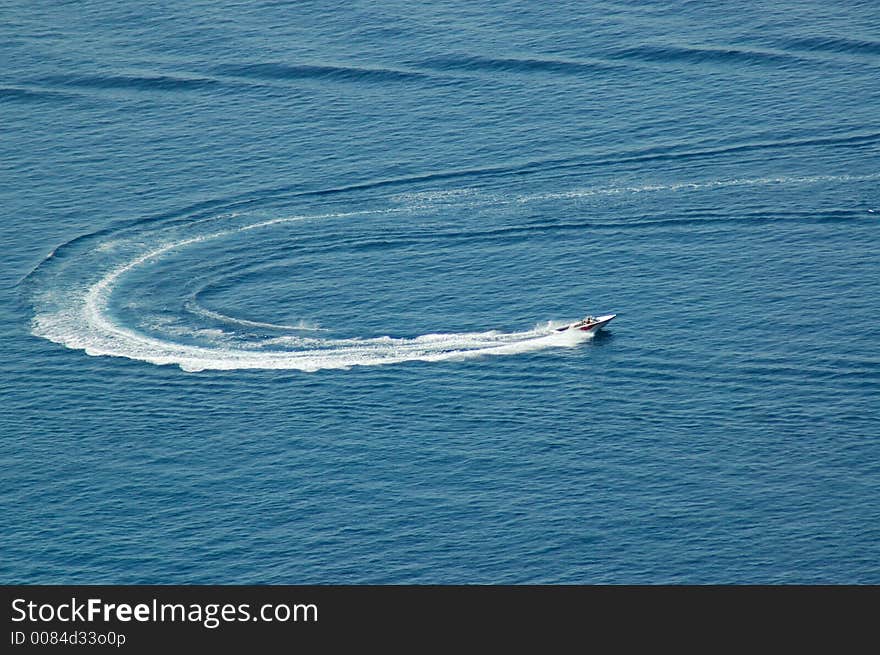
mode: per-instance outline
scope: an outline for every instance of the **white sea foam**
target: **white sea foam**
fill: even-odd
[[[591,336],[577,331],[555,332],[552,321],[525,331],[508,333],[492,330],[464,333],[431,333],[412,338],[384,337],[337,339],[309,336],[322,329],[306,321],[282,324],[232,317],[192,303],[182,305],[181,316],[156,317],[152,324],[139,328],[127,325],[109,310],[111,298],[125,276],[176,251],[255,230],[310,220],[418,211],[428,204],[484,202],[495,205],[584,198],[591,196],[696,190],[753,185],[779,185],[880,179],[880,174],[857,176],[846,175],[790,176],[721,179],[667,184],[597,187],[554,193],[500,197],[484,195],[471,189],[424,191],[393,196],[403,206],[310,216],[281,217],[258,221],[230,213],[215,219],[233,227],[205,233],[174,237],[161,229],[112,236],[83,254],[78,276],[56,271],[49,284],[36,290],[33,334],[92,355],[117,356],[164,365],[172,363],[187,371],[246,369],[296,369],[305,371],[417,361],[436,361],[498,355],[511,355],[547,348],[573,346]],[[216,322],[243,327],[294,332],[273,337],[241,339],[216,328]],[[187,325],[183,309],[211,320],[213,325]],[[49,268],[59,265],[54,250],[43,263]]]
[[[403,206],[310,216],[281,217],[258,221],[234,213],[216,217],[216,222],[233,226],[218,231],[174,237],[160,229],[113,236],[80,255],[86,259],[79,270],[82,279],[57,271],[50,284],[36,291],[33,334],[92,355],[117,356],[159,364],[174,364],[187,371],[245,369],[296,369],[306,371],[416,361],[435,361],[497,355],[511,355],[547,348],[573,346],[591,336],[577,331],[555,332],[552,322],[519,332],[431,333],[412,338],[401,338],[388,335],[368,338],[331,339],[309,336],[323,329],[306,321],[282,324],[233,317],[200,306],[193,301],[181,305],[184,310],[211,320],[213,325],[188,325],[184,316],[158,317],[144,329],[127,326],[109,310],[111,298],[125,276],[176,251],[242,233],[310,220],[420,211],[425,205],[486,203],[496,205],[585,198],[592,196],[697,190],[741,186],[802,184],[880,179],[880,174],[862,175],[789,176],[719,179],[666,184],[596,187],[553,193],[501,197],[486,195],[467,188],[406,193],[391,197]],[[241,339],[216,328],[217,321],[228,325],[295,333],[270,337]],[[57,265],[54,250],[44,262],[49,268]]]
[[[414,338],[316,339],[306,340],[294,337],[280,337],[247,347],[195,346],[149,336],[114,323],[107,318],[100,294],[107,292],[105,286],[96,294],[90,292],[84,304],[71,306],[70,311],[53,314],[41,314],[34,318],[34,333],[73,348],[79,348],[91,355],[119,356],[160,365],[175,364],[187,371],[249,369],[297,369],[311,372],[321,369],[398,363],[409,361],[436,361],[496,355],[511,355],[553,347],[573,346],[589,337],[583,333],[536,330],[514,333],[487,332],[438,335]],[[262,346],[275,346],[272,351]]]
[[[108,309],[114,291],[126,275],[173,252],[239,233],[315,217],[292,217],[267,220],[205,234],[160,243],[123,262],[112,266],[94,282],[81,287],[70,287],[60,298],[58,293],[44,294],[37,301],[38,309],[32,323],[33,334],[95,356],[117,356],[161,365],[174,364],[186,371],[251,369],[294,369],[312,371],[415,361],[436,361],[498,355],[512,355],[546,348],[572,346],[590,337],[582,333],[556,333],[551,323],[521,332],[505,333],[494,330],[464,333],[431,333],[412,338],[381,337],[340,339],[320,338],[303,335],[287,335],[240,344],[228,339],[223,331],[209,328],[184,329],[173,320],[158,318],[151,325],[158,336],[120,323]],[[253,327],[296,330],[317,329],[310,325],[282,325],[234,318],[200,308],[201,313],[208,318]],[[178,341],[181,336],[201,338],[204,343],[194,344]]]

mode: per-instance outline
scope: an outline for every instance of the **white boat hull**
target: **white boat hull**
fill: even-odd
[[[587,332],[595,333],[608,324],[611,320],[615,318],[617,314],[610,314],[596,317],[591,321],[587,322],[584,320],[573,323],[556,329],[557,333],[571,329]]]

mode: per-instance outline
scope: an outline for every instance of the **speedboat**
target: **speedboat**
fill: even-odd
[[[596,332],[606,325],[615,318],[616,314],[597,316],[587,316],[581,320],[558,328],[554,331],[561,332],[571,329],[574,329],[587,332]]]

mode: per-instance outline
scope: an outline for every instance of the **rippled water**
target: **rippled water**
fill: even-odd
[[[432,4],[200,3],[165,9],[89,2],[6,8],[0,30],[3,159],[0,165],[3,342],[0,571],[7,582],[524,583],[880,582],[880,429],[878,336],[880,122],[877,118],[880,13],[869,3],[774,3],[771,8],[696,3]],[[594,338],[553,329],[588,313],[620,315]]]

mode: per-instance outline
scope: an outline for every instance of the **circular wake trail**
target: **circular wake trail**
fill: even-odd
[[[79,238],[53,252],[26,280],[31,289],[34,303],[32,334],[92,355],[116,356],[163,365],[172,364],[189,371],[251,369],[292,369],[312,371],[417,361],[436,361],[498,355],[509,355],[554,347],[573,346],[591,336],[579,331],[556,332],[552,323],[521,332],[505,333],[497,331],[429,334],[413,338],[384,337],[339,339],[312,336],[326,331],[310,323],[284,324],[235,318],[200,306],[195,298],[161,298],[177,308],[149,325],[141,315],[122,320],[111,301],[129,300],[119,288],[128,277],[173,254],[201,244],[275,226],[324,219],[345,219],[375,214],[392,214],[440,208],[489,205],[514,207],[523,203],[575,201],[591,196],[634,195],[661,192],[701,192],[740,186],[769,186],[859,181],[880,179],[879,174],[718,179],[687,182],[586,188],[557,193],[505,196],[467,188],[398,194],[390,198],[400,206],[337,213],[258,220],[251,216],[219,215],[190,222],[174,219],[165,224],[148,221]],[[274,337],[242,336],[238,332],[255,330],[284,331],[293,333]],[[187,320],[203,321],[203,326],[186,325]],[[229,333],[217,328],[218,323],[233,330]],[[211,224],[224,226],[211,232]]]
[[[176,365],[186,371],[257,369],[290,369],[310,371],[390,364],[411,361],[436,361],[496,355],[510,355],[552,347],[572,346],[590,337],[582,333],[555,332],[552,323],[523,332],[505,333],[494,331],[465,333],[429,334],[413,338],[382,337],[338,339],[293,335],[259,339],[252,337],[244,342],[218,339],[196,344],[182,342],[171,329],[157,336],[123,324],[110,311],[111,298],[124,278],[144,266],[172,253],[209,241],[234,236],[238,233],[322,217],[292,217],[266,220],[230,229],[163,242],[119,263],[109,265],[100,261],[102,252],[118,249],[105,244],[80,255],[99,259],[91,269],[94,280],[78,287],[63,282],[63,272],[52,278],[61,286],[38,294],[31,332],[35,335],[94,356],[115,356],[162,365]],[[236,319],[208,310],[199,311],[208,317],[252,327],[284,328],[294,330],[315,329],[309,326],[291,326]],[[132,243],[143,243],[143,235],[139,235]]]

